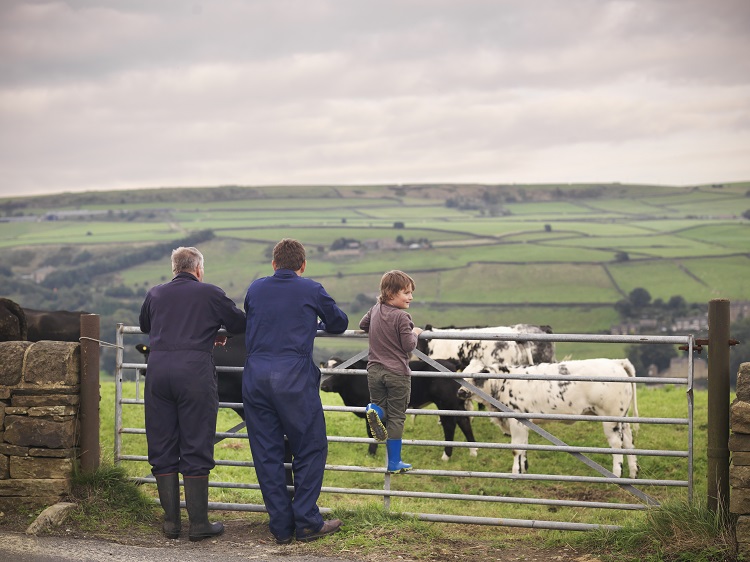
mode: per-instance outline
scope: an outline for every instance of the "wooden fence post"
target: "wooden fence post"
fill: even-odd
[[[725,299],[712,299],[709,303],[708,315],[709,327],[708,360],[708,430],[707,434],[708,480],[708,490],[707,507],[715,513],[720,509],[728,516],[729,500],[729,407],[730,387],[729,364],[730,336],[729,301]]]
[[[83,472],[88,473],[94,472],[100,465],[100,443],[99,439],[100,423],[100,388],[99,365],[100,316],[95,314],[87,314],[80,317],[81,337],[80,343],[81,347],[80,416],[81,429],[80,444],[80,465]]]

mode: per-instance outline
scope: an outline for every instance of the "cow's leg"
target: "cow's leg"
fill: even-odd
[[[455,436],[456,418],[449,416],[439,416],[440,423],[443,429],[444,435],[444,440],[452,442]],[[447,461],[451,458],[453,450],[453,446],[445,446],[442,458],[443,461]]]
[[[631,425],[628,423],[623,423],[623,447],[625,450],[634,448],[634,442]],[[636,455],[626,455],[629,471],[630,478],[637,478],[639,470],[639,467]]]
[[[460,417],[457,422],[468,442],[476,442],[473,433],[470,417]],[[469,411],[474,411],[474,401],[470,399],[464,400],[464,410]],[[476,448],[469,448],[470,456],[477,457],[478,449]]]
[[[285,468],[285,478],[287,486],[292,488],[289,491],[290,497],[294,498],[294,481],[293,472],[291,466],[292,461],[293,463],[293,457],[290,445],[288,440],[285,435],[284,463],[290,465],[289,468]]]
[[[467,441],[472,442],[476,442],[473,432],[470,418],[461,416],[455,418],[457,424],[463,433]],[[469,455],[476,458],[478,449],[475,447],[469,449]]]
[[[623,446],[623,432],[622,423],[616,422],[603,422],[603,427],[606,439],[611,447],[609,448],[622,450]],[[622,454],[613,454],[613,464],[612,471],[615,476],[619,478],[622,474],[623,456]]]
[[[528,428],[514,419],[508,419],[508,424],[510,428],[511,442],[514,445],[528,445]],[[513,449],[514,460],[512,470],[512,474],[522,474],[528,472],[527,450],[523,449]]]

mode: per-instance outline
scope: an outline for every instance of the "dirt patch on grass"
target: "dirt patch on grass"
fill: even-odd
[[[376,562],[415,561],[439,562],[452,561],[482,562],[503,561],[546,562],[600,562],[600,558],[589,553],[581,552],[569,546],[549,548],[540,545],[541,540],[535,531],[501,528],[491,532],[485,527],[475,529],[475,534],[470,526],[461,525],[459,529],[452,525],[435,523],[428,537],[412,528],[394,530],[375,527],[348,531],[345,523],[341,533],[310,543],[293,542],[289,545],[277,545],[268,530],[266,514],[244,514],[214,512],[209,515],[213,521],[223,520],[226,532],[218,538],[190,544],[187,537],[188,521],[183,516],[183,531],[179,540],[171,541],[162,536],[159,523],[131,527],[125,531],[109,528],[105,521],[97,529],[81,528],[73,518],[69,518],[59,526],[53,527],[44,534],[74,539],[96,539],[131,546],[150,547],[172,545],[176,548],[209,549],[213,556],[224,553],[234,555],[251,552],[256,556],[263,553],[269,556],[323,556],[342,560]],[[13,512],[0,515],[0,530],[23,533],[34,520],[36,513]]]

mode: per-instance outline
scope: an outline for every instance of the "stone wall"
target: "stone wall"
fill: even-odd
[[[736,398],[732,403],[730,409],[730,428],[729,449],[731,456],[731,461],[729,473],[730,495],[730,512],[738,516],[736,528],[736,535],[739,551],[746,555],[750,555],[750,363],[742,363],[738,372],[736,387]]]
[[[0,342],[0,510],[11,510],[23,504],[31,506],[52,505],[69,492],[73,468],[78,456],[79,437],[80,371],[80,343],[43,341],[35,343],[22,341]]]

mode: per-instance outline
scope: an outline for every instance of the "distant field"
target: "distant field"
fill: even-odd
[[[750,284],[747,280],[750,222],[740,215],[750,208],[750,182],[719,187],[678,188],[666,186],[516,185],[495,188],[479,186],[304,186],[175,190],[112,192],[102,195],[60,195],[63,205],[41,204],[34,212],[68,210],[108,210],[108,217],[38,222],[0,222],[0,263],[11,263],[14,275],[29,274],[54,258],[64,248],[118,248],[180,239],[197,230],[212,229],[216,238],[200,246],[206,257],[206,280],[222,286],[232,298],[241,303],[247,285],[256,277],[271,274],[269,248],[282,237],[297,237],[308,247],[308,276],[321,280],[333,296],[348,307],[361,293],[374,298],[382,272],[395,268],[410,272],[418,282],[412,313],[416,322],[438,325],[499,325],[519,323],[550,324],[557,333],[607,332],[618,319],[611,305],[637,287],[645,288],[655,300],[681,295],[689,302],[704,303],[715,297],[750,301]],[[135,289],[137,295],[121,309],[136,310],[143,290],[171,278],[168,255],[161,260],[142,263],[97,280],[99,293],[115,283]],[[427,240],[433,247],[415,249],[373,249],[378,241],[391,248],[398,236],[406,241]],[[329,253],[330,244],[341,237],[368,243],[366,249]],[[597,353],[581,344],[572,350],[582,356]],[[350,310],[353,325],[361,311]]]

